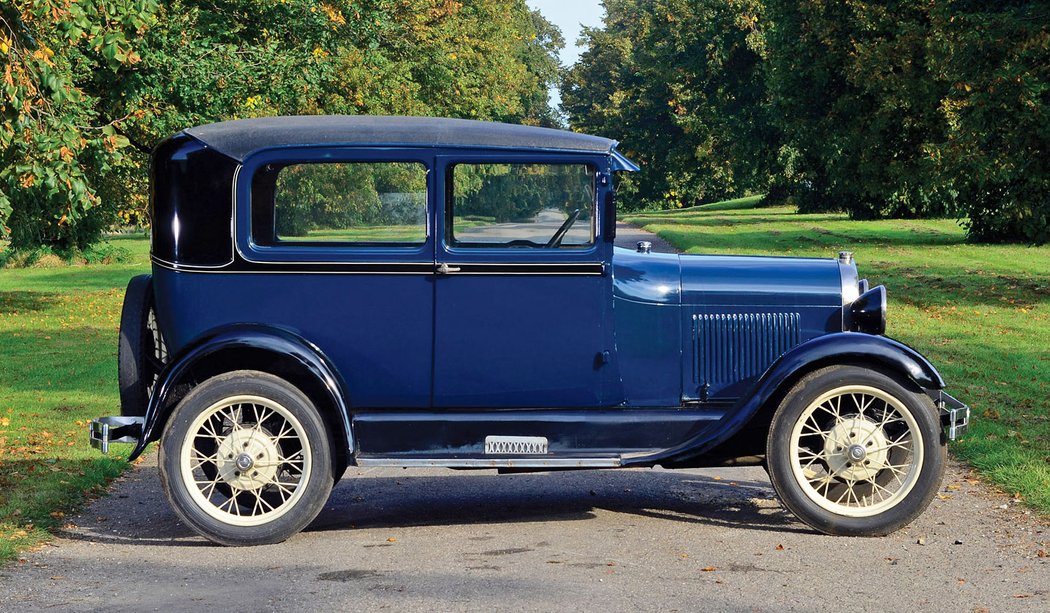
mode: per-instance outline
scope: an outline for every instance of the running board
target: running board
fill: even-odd
[[[716,426],[725,410],[702,407],[673,408],[478,409],[435,409],[431,411],[388,409],[359,410],[353,416],[354,454],[359,461],[391,460],[396,463],[383,465],[529,467],[564,466],[596,467],[619,466],[627,454],[648,454],[682,445]]]
[[[526,457],[476,458],[409,458],[387,457],[358,457],[354,460],[356,465],[362,467],[436,467],[459,468],[548,468],[552,469],[581,468],[614,468],[622,465],[620,457],[588,458],[571,458],[567,457],[555,458]]]

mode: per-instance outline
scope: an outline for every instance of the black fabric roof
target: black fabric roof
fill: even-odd
[[[256,118],[228,121],[189,128],[185,132],[224,154],[242,162],[251,152],[271,147],[309,145],[350,145],[354,144],[468,146],[606,153],[615,147],[616,141],[604,138],[554,129],[470,120],[422,117],[358,116],[327,116],[317,115]]]

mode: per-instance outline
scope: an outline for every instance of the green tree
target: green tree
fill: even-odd
[[[643,164],[643,171],[625,186],[627,205],[692,204],[762,190],[766,187],[775,149],[769,143],[774,138],[765,115],[763,5],[758,0],[605,0],[606,16],[602,29],[586,29],[583,36],[588,46],[579,63],[568,71],[562,85],[563,106],[574,128],[621,139],[623,151]]]
[[[801,210],[846,210],[854,218],[913,217],[948,214],[955,211],[952,175],[945,173],[934,150],[946,137],[946,126],[937,107],[946,84],[926,51],[931,32],[930,3],[924,0],[862,1],[842,2],[767,0],[767,5],[775,23],[768,33],[770,100],[785,145],[781,160]]]
[[[947,85],[939,105],[949,132],[946,140],[936,151],[955,178],[955,185],[968,214],[967,225],[971,239],[979,241],[1020,241],[1040,244],[1050,241],[1050,2],[1008,1],[995,3],[959,1],[940,4],[933,10],[934,32],[931,42],[931,55]]]
[[[2,58],[3,86],[0,109],[0,224],[16,250],[46,246],[61,252],[86,247],[109,221],[100,208],[92,181],[123,162],[128,141],[115,130],[115,122],[98,114],[99,93],[86,86],[95,72],[114,71],[140,63],[134,40],[150,25],[155,3],[148,0],[119,3],[51,0],[17,1],[0,5],[0,54]]]
[[[87,0],[24,0],[3,8],[3,48],[10,82],[2,95],[4,168],[0,175],[0,218],[11,231],[12,247],[22,249],[45,243],[65,252],[87,246],[123,210],[128,217],[143,216],[146,209],[148,152],[157,141],[185,127],[226,119],[281,114],[389,114],[436,115],[528,123],[545,123],[553,116],[545,101],[561,39],[557,29],[527,8],[524,0],[174,0],[163,4],[148,0],[115,3]]]

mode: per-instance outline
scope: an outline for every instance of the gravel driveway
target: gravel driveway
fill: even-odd
[[[0,569],[0,611],[69,610],[391,610],[774,611],[1050,611],[1050,525],[979,482],[957,464],[951,463],[940,496],[916,523],[890,536],[871,539],[821,536],[809,530],[778,505],[764,471],[756,468],[673,471],[646,469],[506,475],[438,469],[350,469],[311,528],[281,545],[250,548],[223,548],[210,545],[179,522],[160,493],[154,453],[114,484],[111,495],[92,504],[52,543]],[[653,240],[655,251],[668,250],[666,244],[626,227],[620,233],[620,241]]]

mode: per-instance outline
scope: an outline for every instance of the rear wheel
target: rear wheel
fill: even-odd
[[[177,407],[161,440],[160,467],[162,485],[174,509],[189,526],[210,540],[224,545],[254,545],[282,542],[308,525],[318,515],[333,486],[332,446],[322,418],[306,396],[284,380],[260,372],[240,371],[213,377],[195,388]]]
[[[767,445],[767,460],[771,480],[786,507],[811,527],[828,534],[868,536],[885,535],[911,522],[930,504],[941,482],[947,458],[936,409],[929,397],[909,384],[876,371],[850,366],[839,366],[816,371],[803,379],[790,392],[774,416]]]

